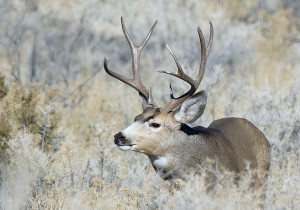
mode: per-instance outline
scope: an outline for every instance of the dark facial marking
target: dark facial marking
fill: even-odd
[[[137,121],[144,122],[142,123],[149,121],[149,120],[154,118],[159,112],[159,110],[160,109],[156,108],[148,107],[150,108],[146,108],[141,114],[136,116],[134,120],[135,122]]]

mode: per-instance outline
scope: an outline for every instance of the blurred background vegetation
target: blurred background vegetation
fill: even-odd
[[[231,116],[247,118],[264,132],[272,147],[272,161],[266,201],[266,209],[300,209],[300,162],[299,158],[300,140],[300,4],[299,0],[177,0],[173,1],[159,0],[150,1],[78,0],[0,0],[0,204],[2,209],[93,209],[97,208],[144,209],[184,208],[189,209],[253,209],[255,203],[247,193],[246,184],[234,189],[219,188],[218,196],[212,197],[205,194],[200,181],[179,191],[171,185],[160,180],[155,173],[144,155],[121,152],[113,145],[113,135],[130,124],[141,109],[137,92],[106,75],[103,68],[103,60],[106,55],[109,59],[110,68],[126,76],[131,77],[131,57],[129,48],[121,30],[120,17],[124,17],[129,32],[137,43],[144,38],[154,21],[159,21],[141,56],[142,79],[148,87],[152,86],[154,98],[160,105],[167,102],[169,81],[173,84],[176,94],[183,93],[189,86],[173,78],[159,74],[157,70],[175,71],[176,67],[164,44],[167,44],[173,49],[186,71],[193,77],[200,63],[200,48],[196,30],[199,25],[208,40],[210,19],[213,23],[215,31],[213,47],[209,57],[204,78],[200,87],[208,92],[208,102],[205,114],[194,124],[207,126],[215,119]]]

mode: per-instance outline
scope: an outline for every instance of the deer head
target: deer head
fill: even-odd
[[[155,22],[144,40],[138,47],[131,39],[125,26],[123,18],[121,18],[121,23],[123,32],[130,46],[132,57],[132,64],[133,78],[129,79],[112,71],[108,67],[108,59],[104,58],[104,67],[106,72],[113,77],[121,81],[137,90],[141,99],[142,103],[143,112],[135,117],[134,123],[122,131],[115,135],[115,143],[121,150],[130,150],[144,153],[151,157],[162,156],[170,150],[172,150],[172,144],[177,143],[170,141],[174,136],[183,135],[177,132],[181,130],[186,123],[191,123],[197,120],[202,114],[206,106],[207,96],[204,90],[199,92],[195,93],[201,82],[205,71],[206,61],[212,45],[213,35],[213,27],[210,21],[210,36],[207,48],[206,46],[204,37],[200,27],[197,28],[200,41],[201,53],[201,62],[198,74],[198,76],[194,79],[185,73],[176,56],[168,46],[167,47],[171,54],[177,66],[177,73],[162,71],[159,72],[174,76],[186,82],[190,85],[190,89],[184,94],[179,97],[174,97],[172,86],[170,84],[170,102],[162,107],[158,107],[155,103],[152,96],[150,87],[148,90],[144,85],[141,80],[139,71],[140,57],[143,49],[150,37],[158,21]]]

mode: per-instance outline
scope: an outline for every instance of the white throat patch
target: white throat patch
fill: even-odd
[[[133,150],[133,148],[134,147],[130,146],[120,145],[122,146],[118,146],[118,148],[124,151]]]
[[[168,162],[168,159],[164,157],[159,157],[161,158],[158,158],[153,161],[153,165],[157,168],[159,169],[163,169],[167,166]]]

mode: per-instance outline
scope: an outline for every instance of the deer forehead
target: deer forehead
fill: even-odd
[[[160,114],[160,112],[158,108],[149,107],[147,108],[140,114],[135,117],[134,121],[137,122],[142,122],[142,123],[146,122]]]
[[[157,108],[150,107],[146,109],[141,114],[136,116],[134,121],[136,122],[145,123],[149,123],[153,122],[166,125],[175,123],[174,118],[174,113],[172,112],[166,114],[160,111],[160,110],[161,109]]]
[[[122,133],[128,137],[134,138],[135,137],[140,136],[144,136],[144,134],[151,135],[155,133],[159,133],[162,129],[165,126],[170,127],[168,126],[174,123],[170,114],[165,114],[161,112],[160,112],[158,108],[154,108],[150,107],[152,108],[148,108],[141,113],[141,114],[136,116],[133,124],[132,124],[122,131]],[[158,123],[162,125],[161,127],[157,128],[153,128],[149,125],[152,123]]]

